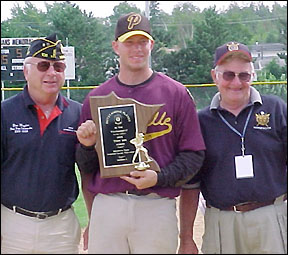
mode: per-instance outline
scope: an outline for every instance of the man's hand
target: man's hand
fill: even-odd
[[[78,128],[76,132],[79,142],[85,146],[92,146],[96,144],[97,138],[97,131],[95,123],[91,120],[87,120],[87,121],[81,124]]]
[[[185,242],[181,241],[180,244],[178,251],[178,254],[198,254],[199,252],[196,244],[192,238],[191,239],[191,240],[187,242]]]
[[[121,176],[120,178],[130,183],[135,185],[137,189],[143,189],[155,186],[157,182],[158,178],[157,173],[153,170],[147,169],[149,170],[139,171],[134,171],[130,172],[130,176]]]

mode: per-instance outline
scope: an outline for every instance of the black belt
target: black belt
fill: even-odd
[[[48,217],[54,216],[60,214],[60,213],[65,211],[72,207],[69,205],[65,207],[54,211],[42,212],[36,212],[30,211],[20,207],[15,206],[11,206],[3,205],[6,207],[12,210],[16,213],[19,213],[24,215],[27,216],[31,217],[35,217],[39,219],[45,219]]]
[[[144,190],[127,190],[120,193],[124,193],[128,195],[129,194],[131,194],[139,196],[147,195],[151,193],[152,192],[148,192]]]

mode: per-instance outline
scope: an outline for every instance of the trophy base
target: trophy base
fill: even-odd
[[[135,165],[135,167],[134,168],[138,170],[145,170],[149,168],[150,166],[151,165],[144,163],[146,162],[140,162],[139,164]]]

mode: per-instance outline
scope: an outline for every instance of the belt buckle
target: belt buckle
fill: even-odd
[[[136,190],[126,190],[125,193],[127,195],[133,195],[140,196],[140,194],[141,196],[140,191]]]
[[[36,213],[36,218],[39,219],[45,219],[49,217],[49,215],[44,213]]]
[[[239,213],[244,211],[242,209],[242,211],[237,209],[238,206],[248,205],[250,202],[242,202],[244,203],[240,203],[238,204],[233,206],[233,211]]]
[[[239,213],[242,211],[237,210],[237,206],[236,205],[232,207],[234,212]]]

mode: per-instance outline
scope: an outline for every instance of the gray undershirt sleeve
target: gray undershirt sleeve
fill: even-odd
[[[99,162],[97,153],[95,149],[95,146],[90,146],[88,147],[81,144],[79,144],[76,150],[76,162],[79,169],[79,170],[84,172],[85,173],[91,173],[97,171],[99,168]]]
[[[181,186],[187,182],[196,175],[199,171],[203,163],[205,155],[205,151],[184,151],[186,152],[181,152],[176,156],[174,161],[166,167],[162,168],[160,172],[158,173],[158,177],[157,186],[166,187],[177,187]]]

